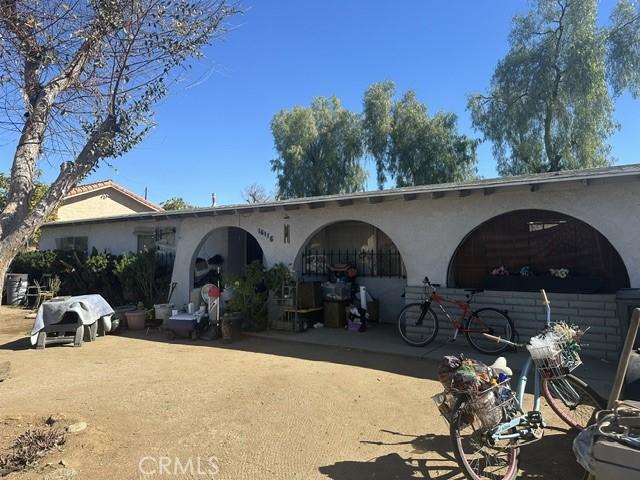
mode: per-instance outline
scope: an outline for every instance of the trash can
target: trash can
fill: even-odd
[[[18,305],[22,303],[26,295],[28,284],[28,274],[16,273],[11,273],[6,275],[5,280],[6,302],[7,305]]]

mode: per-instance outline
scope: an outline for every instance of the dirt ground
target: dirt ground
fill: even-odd
[[[24,312],[0,307],[0,362],[11,360],[11,374],[0,386],[0,451],[7,449],[14,437],[32,425],[41,425],[52,413],[61,417],[60,425],[81,421],[89,425],[84,431],[70,435],[62,450],[52,452],[30,471],[8,475],[11,480],[51,478],[61,459],[81,479],[213,478],[229,480],[280,479],[387,480],[416,478],[439,479],[462,479],[451,456],[448,429],[430,398],[441,390],[434,378],[436,364],[422,360],[248,337],[225,347],[218,342],[168,341],[156,334],[108,336],[79,348],[58,345],[37,352],[25,337],[33,321],[24,319]],[[520,478],[569,479],[580,478],[571,450],[571,433],[551,428],[543,440],[522,450]],[[558,426],[558,420],[549,412],[546,419]]]

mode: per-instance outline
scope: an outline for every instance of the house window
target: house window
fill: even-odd
[[[69,251],[77,251],[88,255],[88,237],[84,236],[79,237],[61,237],[56,239],[56,247],[58,250]]]
[[[155,250],[156,246],[156,236],[153,234],[138,234],[137,237],[137,252],[150,251]]]

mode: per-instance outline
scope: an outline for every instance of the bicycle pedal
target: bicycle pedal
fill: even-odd
[[[527,441],[530,442],[534,442],[539,440],[543,438],[544,433],[544,429],[539,427],[537,428],[531,428],[530,433],[527,437]]]
[[[538,426],[542,427],[543,425],[543,419],[541,413],[538,411],[529,411],[526,415],[526,419],[528,423],[532,426]]]

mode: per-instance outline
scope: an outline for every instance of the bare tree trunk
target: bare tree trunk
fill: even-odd
[[[11,260],[4,258],[4,249],[0,249],[0,298],[2,298],[4,291],[4,287],[6,275]]]
[[[110,154],[112,150],[112,141],[117,127],[114,115],[109,115],[92,135],[84,147],[73,162],[66,162],[61,165],[60,173],[47,192],[34,208],[29,211],[25,209],[12,212],[9,222],[4,222],[0,231],[0,288],[4,285],[5,276],[11,262],[19,250],[45,221],[57,206],[68,191],[90,172],[100,159]]]

